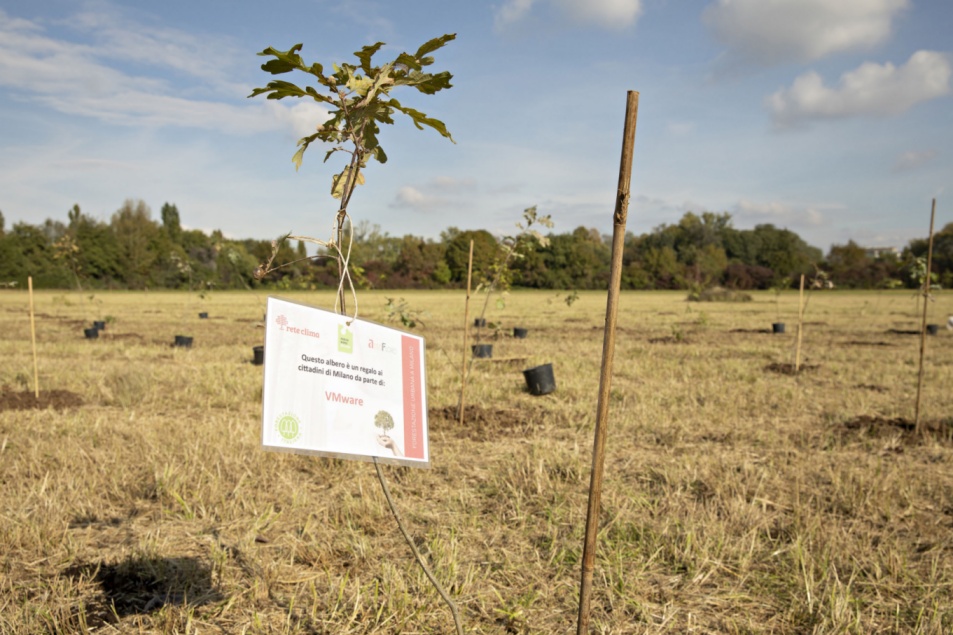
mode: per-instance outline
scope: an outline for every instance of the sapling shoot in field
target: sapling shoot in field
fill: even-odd
[[[330,194],[339,201],[330,240],[324,241],[309,237],[286,235],[274,242],[270,259],[256,268],[255,277],[260,279],[270,272],[282,241],[290,238],[322,246],[338,256],[339,282],[335,309],[345,314],[345,285],[350,287],[355,302],[354,317],[357,313],[356,293],[350,270],[350,237],[353,233],[348,207],[356,186],[365,183],[364,171],[370,158],[385,164],[387,156],[378,139],[381,124],[393,124],[395,112],[407,115],[418,129],[431,128],[452,141],[452,137],[443,122],[402,104],[391,96],[391,91],[406,86],[428,95],[451,87],[452,75],[446,71],[431,73],[424,70],[435,62],[431,54],[456,38],[453,33],[429,40],[413,53],[402,53],[393,60],[378,66],[372,66],[372,57],[385,45],[381,41],[355,52],[359,64],[333,64],[333,73],[327,74],[320,63],[306,64],[299,54],[303,45],[298,43],[285,52],[269,47],[259,54],[272,58],[260,67],[271,75],[283,75],[295,71],[304,72],[315,85],[301,87],[288,81],[274,79],[264,87],[254,89],[249,97],[265,95],[267,99],[310,98],[329,110],[329,117],[317,126],[314,133],[300,139],[292,161],[298,170],[308,147],[317,140],[331,145],[324,157],[325,163],[339,151],[349,156],[342,170],[332,176]],[[390,495],[381,467],[375,458],[374,465],[386,499],[397,524],[421,568],[450,608],[457,633],[462,635],[463,631],[458,612],[449,596],[430,571],[405,528]],[[396,424],[389,413],[380,410],[374,418],[374,425],[383,431],[378,441],[399,456],[401,451],[387,433]],[[344,239],[346,227],[349,235],[347,246]]]

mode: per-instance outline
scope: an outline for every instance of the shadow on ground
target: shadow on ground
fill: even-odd
[[[222,599],[221,594],[214,588],[210,567],[199,559],[191,557],[149,558],[131,557],[117,563],[96,562],[73,565],[64,571],[64,575],[74,578],[83,578],[97,582],[103,595],[101,602],[87,605],[88,625],[93,626],[93,622],[106,623],[132,614],[148,614],[166,605],[197,606]]]

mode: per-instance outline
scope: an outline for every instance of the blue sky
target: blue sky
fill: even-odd
[[[270,81],[256,53],[270,46],[284,50],[301,41],[306,62],[354,62],[353,51],[380,40],[388,44],[374,60],[382,62],[446,32],[458,37],[437,53],[434,69],[453,72],[453,88],[433,96],[394,93],[403,102],[447,123],[456,144],[403,119],[380,135],[390,162],[371,165],[349,208],[355,222],[366,220],[393,235],[437,236],[449,226],[510,234],[523,209],[534,204],[554,219],[558,233],[583,225],[610,233],[627,89],[641,92],[628,229],[638,234],[677,220],[687,211],[730,212],[739,229],[765,222],[789,228],[823,250],[851,239],[866,246],[900,246],[927,233],[931,198],[938,198],[937,226],[953,221],[949,187],[953,178],[953,3],[946,0],[505,0],[490,2],[456,0],[228,2],[144,2],[3,0],[0,4],[0,207],[8,224],[65,218],[72,204],[105,221],[128,199],[143,199],[157,216],[163,202],[176,203],[186,227],[221,230],[230,237],[271,238],[287,232],[327,239],[337,204],[328,194],[336,164],[322,164],[323,148],[313,147],[297,173],[291,161],[296,141],[320,123],[324,112],[315,104],[247,98],[252,89]]]

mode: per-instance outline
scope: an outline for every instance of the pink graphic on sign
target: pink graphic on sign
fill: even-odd
[[[422,408],[422,399],[421,388],[418,384],[420,373],[420,340],[402,335],[402,364],[404,419],[404,438],[405,456],[409,458],[424,459]]]

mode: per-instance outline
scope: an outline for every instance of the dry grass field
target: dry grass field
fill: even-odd
[[[944,329],[927,340],[922,416],[927,431],[918,437],[907,424],[914,416],[919,348],[917,303],[911,292],[815,292],[807,309],[801,374],[780,373],[794,358],[797,294],[779,297],[786,334],[769,333],[776,309],[773,294],[758,294],[748,303],[687,303],[684,293],[628,293],[622,298],[611,403],[599,551],[594,580],[592,628],[595,633],[953,633],[953,332]],[[317,634],[452,633],[451,615],[415,564],[390,515],[371,464],[263,452],[259,448],[262,367],[251,364],[252,346],[261,343],[264,294],[214,293],[204,300],[176,293],[38,293],[36,299],[41,404],[34,403],[27,292],[2,291],[0,305],[0,633],[266,633]],[[462,353],[463,295],[449,292],[361,292],[361,317],[386,323],[386,297],[401,298],[423,318],[416,332],[427,338],[432,470],[384,467],[392,493],[418,546],[455,599],[468,633],[574,633],[605,308],[605,294],[584,293],[570,307],[554,292],[513,292],[502,310],[491,304],[486,319],[503,325],[491,359],[474,363],[464,427],[455,421]],[[552,361],[558,389],[546,397],[528,395],[520,370]],[[945,324],[953,296],[940,292],[929,321]],[[330,292],[280,295],[329,309]],[[110,321],[98,340],[84,340],[81,327],[104,317]],[[192,349],[171,347],[177,333],[195,337]],[[511,338],[514,325],[529,328],[528,339]]]

